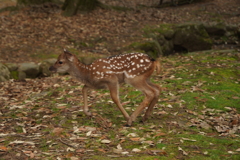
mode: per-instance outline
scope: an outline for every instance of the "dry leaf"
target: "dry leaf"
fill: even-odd
[[[135,149],[132,149],[132,152],[138,153],[142,151],[141,150],[137,148],[133,148]]]
[[[0,145],[0,151],[7,151],[7,148],[4,146]]]
[[[106,144],[112,143],[110,142],[112,141],[105,139],[101,141],[101,143]]]
[[[140,137],[136,137],[134,138],[130,138],[131,141],[139,141],[140,139]]]
[[[188,155],[188,153],[184,151],[181,147],[178,147],[178,150],[181,151],[182,151],[183,155]]]

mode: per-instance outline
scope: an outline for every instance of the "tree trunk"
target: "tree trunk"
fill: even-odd
[[[100,4],[98,0],[65,0],[65,1],[62,8],[64,10],[62,14],[65,16],[72,16],[76,14],[78,10],[85,11],[90,11],[94,9]]]

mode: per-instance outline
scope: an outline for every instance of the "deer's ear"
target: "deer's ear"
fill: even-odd
[[[70,53],[70,52],[65,49],[64,48],[64,53],[66,57],[69,61],[73,62],[74,58],[74,55]]]

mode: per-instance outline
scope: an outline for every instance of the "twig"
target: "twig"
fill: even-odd
[[[60,138],[58,138],[59,141],[64,144],[68,146],[76,149],[76,147],[65,142]]]

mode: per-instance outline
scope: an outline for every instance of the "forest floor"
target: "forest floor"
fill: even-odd
[[[89,91],[89,105],[94,116],[90,118],[84,115],[82,108],[83,102],[81,91],[83,84],[67,76],[57,76],[34,79],[27,79],[23,81],[13,80],[0,83],[0,159],[6,160],[11,159],[15,160],[32,159],[68,159],[72,160],[83,159],[109,160],[114,159],[147,159],[152,160],[169,159],[216,160],[229,159],[238,160],[240,156],[240,77],[240,58],[238,50],[216,50],[174,55],[161,58],[162,66],[162,74],[151,77],[153,82],[159,84],[162,88],[160,99],[154,109],[152,117],[146,123],[140,123],[140,116],[132,127],[125,127],[126,121],[111,99],[108,90]],[[34,7],[12,12],[0,12],[1,21],[0,62],[39,62],[44,59],[54,57],[61,53],[63,48],[69,48],[72,52],[87,56],[103,56],[122,53],[130,43],[144,40],[143,27],[168,23],[198,22],[211,23],[223,22],[234,25],[240,25],[239,8],[239,0],[214,0],[210,1],[206,0],[200,3],[163,8],[151,8],[147,7],[131,10],[110,10],[98,9],[89,14],[79,14],[73,17],[62,17],[57,6],[52,10]],[[120,98],[124,107],[130,113],[143,101],[143,95],[128,85],[122,85],[120,91]],[[14,5],[13,1],[0,0],[0,5]]]
[[[145,39],[143,29],[150,26],[154,26],[166,23],[183,23],[187,22],[218,23],[223,23],[236,25],[240,25],[240,5],[238,0],[202,0],[201,2],[175,7],[158,8],[142,6],[137,7],[132,5],[128,6],[128,2],[117,4],[118,5],[126,4],[120,8],[116,9],[98,9],[88,14],[81,14],[71,17],[65,17],[61,16],[61,9],[57,6],[53,6],[38,7],[34,6],[18,11],[9,12],[9,11],[0,13],[1,34],[0,49],[0,62],[14,62],[35,61],[39,62],[39,60],[54,57],[61,53],[63,48],[70,49],[72,52],[88,56],[93,54],[100,55],[110,55],[123,53],[130,44],[134,42],[139,42]],[[4,6],[11,5],[14,1],[1,0],[2,7],[7,2]],[[133,9],[129,10],[123,7],[132,7]]]

